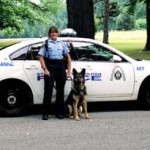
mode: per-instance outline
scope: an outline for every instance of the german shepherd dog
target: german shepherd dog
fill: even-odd
[[[87,119],[91,119],[92,118],[88,115],[87,108],[87,93],[85,83],[85,71],[86,71],[84,67],[84,70],[83,68],[81,72],[77,72],[76,69],[73,68],[73,76],[72,87],[67,99],[65,103],[65,110],[69,110],[66,112],[68,112],[68,116],[69,118],[73,118],[78,121],[79,120],[80,120],[82,110],[81,109],[83,108],[85,114],[85,118]]]

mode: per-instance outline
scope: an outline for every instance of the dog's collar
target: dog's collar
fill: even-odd
[[[77,87],[72,87],[72,91],[73,90],[75,95],[81,95],[79,96],[87,95],[86,88],[86,87],[85,85],[82,89]]]

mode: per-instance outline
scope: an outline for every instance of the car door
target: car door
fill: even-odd
[[[44,83],[43,81],[44,77],[43,70],[42,71],[41,66],[37,56],[38,56],[38,52],[41,47],[42,47],[42,43],[35,43],[37,44],[33,44],[29,46],[29,49],[26,56],[24,63],[24,70],[27,77],[30,83],[36,94],[34,95],[36,99],[35,103],[40,103],[42,102],[43,94]]]
[[[86,82],[88,97],[91,98],[100,98],[105,97],[103,98],[118,97],[124,97],[131,96],[133,92],[134,82],[134,73],[133,68],[131,63],[127,61],[122,58],[122,61],[118,62],[116,62],[112,61],[112,57],[114,56],[114,52],[111,51],[103,46],[88,42],[84,42],[80,41],[81,42],[73,41],[72,44],[77,55],[78,59],[76,62],[76,64],[79,72],[80,71],[84,68],[86,69]]]

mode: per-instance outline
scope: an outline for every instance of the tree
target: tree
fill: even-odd
[[[135,21],[133,15],[130,15],[126,13],[124,13],[120,14],[117,18],[116,25],[116,29],[119,30],[130,30],[134,29],[134,23]]]
[[[13,34],[11,35],[18,33],[18,32],[21,33],[24,31],[24,22],[25,20],[28,24],[33,25],[38,22],[45,23],[43,24],[48,24],[49,22],[49,17],[47,16],[50,16],[51,13],[57,13],[55,12],[59,9],[60,3],[61,0],[55,0],[51,1],[47,0],[42,0],[38,2],[40,3],[36,3],[31,0],[12,0],[14,1],[8,0],[0,0],[0,12],[1,10],[0,17],[0,34],[9,34],[7,35]],[[48,14],[50,14],[49,15],[45,15]]]
[[[94,39],[95,34],[94,19],[93,0],[67,0],[67,9],[68,19],[68,23],[67,27],[69,28],[73,28],[77,33],[77,36],[80,37],[90,38]]]
[[[114,17],[118,16],[119,12],[119,8],[117,2],[109,2],[109,0],[100,0],[98,1],[94,0],[94,4],[97,4],[95,5],[96,17],[99,18],[101,21],[102,19],[103,27],[103,41],[104,43],[109,44],[109,26],[110,18],[111,16],[112,21]]]
[[[150,1],[148,0],[146,0],[146,15],[147,29],[147,37],[146,44],[144,50],[146,51],[150,51]]]
[[[109,44],[109,40],[108,42],[109,38],[108,35],[109,37],[109,27],[108,29],[109,23],[108,25],[109,21],[109,0],[104,0],[105,9],[104,10],[104,19],[103,24],[104,28],[103,37],[103,43]]]
[[[13,30],[14,32],[19,31],[20,33],[21,29],[22,31],[23,25],[21,21],[22,17],[23,18],[29,17],[29,11],[25,10],[22,6],[23,5],[19,5],[19,1],[14,1],[4,0],[0,0],[0,8],[1,12],[0,17],[0,30]],[[31,15],[32,17],[32,14]]]

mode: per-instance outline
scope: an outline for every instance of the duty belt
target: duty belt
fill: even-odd
[[[47,63],[54,64],[61,64],[65,62],[65,60],[63,59],[53,59],[55,60],[51,59],[45,58],[45,60]]]

